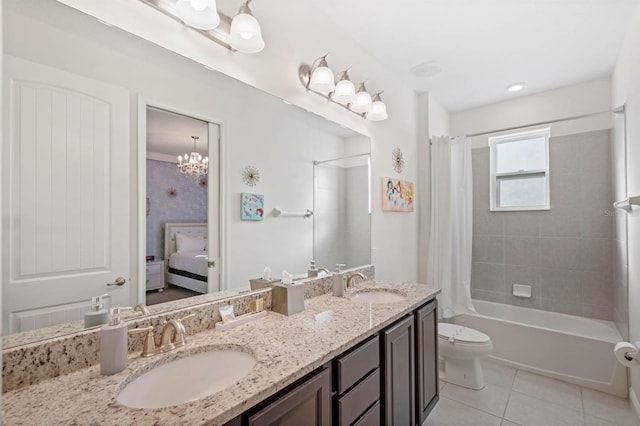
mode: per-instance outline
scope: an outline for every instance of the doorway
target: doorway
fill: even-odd
[[[148,105],[145,109],[146,119],[146,149],[144,161],[145,194],[144,203],[145,219],[141,224],[144,228],[144,276],[141,280],[145,304],[151,305],[219,291],[219,213],[219,125],[181,113]]]

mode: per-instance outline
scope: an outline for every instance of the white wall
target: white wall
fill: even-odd
[[[450,135],[450,113],[432,96],[426,92],[418,95],[417,103],[418,139],[418,152],[419,162],[417,191],[418,197],[418,212],[419,218],[417,251],[418,249],[418,263],[417,268],[418,282],[427,283],[427,264],[430,233],[431,181],[430,170],[430,137]]]
[[[603,111],[611,109],[611,82],[609,78],[596,80],[502,102],[492,104],[451,114],[451,136],[456,136],[516,126]],[[600,116],[585,119],[575,120],[551,125],[551,136],[554,137],[588,131],[607,129],[611,127],[611,117],[608,113]],[[473,139],[473,147],[487,146],[489,136],[480,136]],[[537,126],[530,129],[549,126]]]
[[[398,280],[416,280],[417,253],[415,237],[417,233],[417,214],[382,213],[381,209],[380,176],[392,174],[391,150],[399,146],[405,154],[406,166],[401,178],[415,182],[417,178],[416,111],[416,96],[400,80],[387,71],[315,6],[312,0],[274,0],[252,3],[252,11],[262,25],[266,46],[264,51],[255,55],[233,54],[185,28],[183,25],[155,12],[140,2],[125,0],[114,0],[107,2],[76,0],[60,0],[77,8],[178,53],[339,123],[370,136],[372,140],[372,175],[373,189],[372,245],[376,250],[376,272],[379,277]],[[352,66],[351,77],[354,81],[369,80],[368,87],[371,91],[385,90],[384,99],[388,107],[389,119],[383,122],[373,123],[364,121],[336,106],[329,105],[321,98],[305,92],[298,78],[298,68],[301,63],[309,63],[327,52],[331,52],[330,64],[335,71]]]
[[[640,6],[636,12],[629,32],[620,53],[613,75],[613,106],[627,103],[627,142],[626,161],[627,177],[625,183],[622,175],[615,176],[616,186],[621,192],[626,185],[628,196],[640,195],[640,169],[635,165],[640,164],[640,95],[640,76],[637,72],[640,68]],[[629,336],[630,341],[640,341],[640,216],[637,212],[633,215],[627,216],[628,232],[627,236],[628,248],[628,292]],[[640,396],[640,371],[636,368],[631,368],[630,372],[632,396]],[[614,150],[616,165],[624,166],[623,138],[616,135]],[[624,127],[617,121],[614,128],[614,133],[620,135]],[[636,412],[640,415],[640,407],[636,406]]]
[[[429,95],[428,98],[428,121],[429,135],[430,137],[437,136],[445,136],[450,135],[450,114],[433,96]]]
[[[79,19],[69,20],[67,14],[54,13],[65,6],[58,6],[47,12],[53,14],[48,21],[15,13],[5,23],[6,38],[5,53],[10,54],[123,87],[130,91],[132,103],[140,96],[158,106],[175,108],[179,112],[188,113],[222,123],[224,152],[223,157],[226,217],[222,227],[226,235],[226,287],[246,286],[248,277],[260,275],[265,266],[272,267],[274,276],[278,276],[283,268],[295,273],[304,273],[312,256],[312,220],[298,218],[275,218],[267,215],[263,222],[240,221],[240,192],[253,192],[265,195],[265,209],[268,213],[275,206],[291,211],[304,211],[313,206],[313,159],[341,157],[344,151],[343,137],[327,132],[328,126],[325,120],[279,100],[272,96],[221,74],[209,71],[190,61],[116,29],[107,27],[74,11]],[[245,186],[239,177],[245,165],[255,165],[260,171],[260,183],[252,188]],[[132,140],[137,140],[136,117],[132,117]],[[132,181],[134,194],[137,189],[135,169]]]

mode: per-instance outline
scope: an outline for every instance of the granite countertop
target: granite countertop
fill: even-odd
[[[406,294],[406,300],[394,303],[372,305],[335,297],[328,293],[305,301],[305,311],[288,317],[270,311],[265,318],[225,331],[209,330],[190,336],[186,346],[164,355],[143,359],[137,352],[129,357],[129,365],[123,372],[109,376],[101,376],[98,365],[3,394],[3,420],[5,425],[54,424],[108,424],[131,425],[178,424],[223,424],[380,330],[435,296],[440,291],[422,284],[400,284],[378,281],[356,284],[356,288],[392,288]],[[117,391],[131,379],[130,375],[194,352],[200,352],[216,348],[233,348],[240,346],[257,358],[257,365],[234,386],[194,402],[158,409],[134,409],[119,404],[116,400]]]

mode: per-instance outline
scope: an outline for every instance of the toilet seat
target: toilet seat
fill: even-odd
[[[490,342],[491,340],[489,336],[479,331],[463,326],[447,323],[438,323],[438,330],[439,338],[447,341],[451,343],[478,344],[485,344]]]

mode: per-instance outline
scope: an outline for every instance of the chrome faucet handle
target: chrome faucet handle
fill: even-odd
[[[145,304],[141,303],[137,305],[136,305],[133,310],[136,311],[138,311],[142,313],[142,315],[149,315],[150,313],[149,309],[148,308]]]
[[[144,357],[148,357],[154,355],[156,352],[156,348],[154,334],[154,326],[148,326],[150,327],[131,329],[127,332],[130,334],[137,334],[146,333],[142,351],[141,356]]]
[[[175,333],[173,337],[172,343],[173,343],[175,347],[180,347],[186,345],[186,328],[183,322],[191,319],[195,317],[194,312],[180,319],[175,320],[180,326],[180,330]]]

